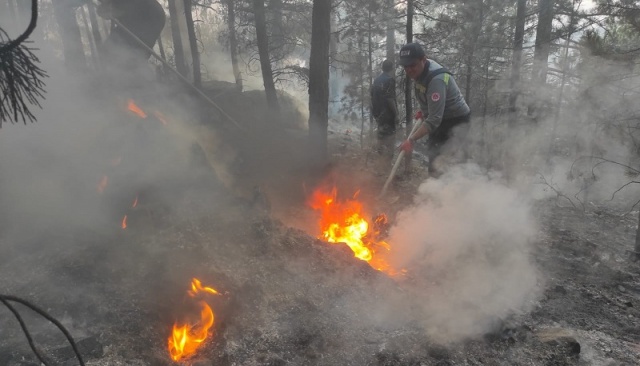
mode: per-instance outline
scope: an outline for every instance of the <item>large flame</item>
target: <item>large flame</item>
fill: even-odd
[[[214,324],[215,318],[214,313],[210,306],[204,301],[201,300],[197,302],[201,309],[199,319],[192,323],[179,324],[178,322],[174,323],[172,333],[168,340],[168,349],[172,360],[176,361],[194,354],[199,346],[206,340],[209,335],[209,330]],[[202,293],[219,295],[218,291],[211,287],[203,286],[200,280],[192,278],[191,288],[188,292],[189,296],[193,298]]]
[[[321,188],[314,191],[308,202],[311,207],[321,213],[319,224],[323,238],[330,243],[344,243],[350,247],[355,257],[367,262],[375,269],[391,274],[396,273],[381,256],[376,256],[376,251],[389,250],[390,246],[385,242],[376,240],[377,233],[371,228],[369,223],[363,216],[363,204],[357,200],[358,192],[350,199],[340,201],[337,197],[337,188],[333,187],[329,192]],[[375,219],[386,222],[386,218],[383,214]]]

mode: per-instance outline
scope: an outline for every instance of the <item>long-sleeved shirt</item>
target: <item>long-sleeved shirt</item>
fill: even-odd
[[[421,109],[425,118],[423,123],[426,124],[430,132],[435,131],[441,123],[443,119],[449,119],[464,116],[470,113],[470,109],[463,97],[453,77],[448,73],[444,73],[437,75],[426,85],[427,80],[429,73],[443,67],[432,60],[428,60],[424,71],[415,82],[415,93]]]

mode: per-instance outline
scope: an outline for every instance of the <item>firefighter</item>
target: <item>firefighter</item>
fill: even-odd
[[[419,114],[426,117],[419,128],[401,144],[400,148],[408,154],[412,152],[414,143],[423,137],[428,135],[427,146],[427,156],[429,160],[429,174],[436,177],[443,172],[443,165],[447,162],[438,162],[445,149],[449,152],[455,150],[464,152],[464,146],[462,150],[455,146],[451,146],[451,140],[455,127],[456,139],[464,139],[469,126],[471,111],[460,91],[451,73],[444,67],[432,60],[427,58],[424,49],[417,43],[408,43],[401,48],[399,54],[399,63],[404,69],[406,73],[414,82],[415,94],[420,106]]]
[[[162,5],[155,0],[99,0],[98,13],[103,18],[116,20],[122,25],[112,22],[110,35],[104,43],[102,49],[108,62],[114,62],[120,67],[132,66],[132,63],[149,60],[151,52],[143,46],[126,31],[123,26],[132,33],[149,48],[153,48],[159,38],[166,21],[166,16]]]
[[[396,128],[399,123],[399,118],[396,100],[396,85],[393,70],[394,66],[392,60],[385,60],[382,64],[382,72],[374,81],[371,88],[371,112],[376,121],[377,127],[377,142],[375,148],[376,152],[380,157],[379,162],[381,166],[378,170],[382,171],[389,168],[393,157],[395,145]]]

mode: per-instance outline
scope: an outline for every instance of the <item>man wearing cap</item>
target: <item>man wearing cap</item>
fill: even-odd
[[[399,64],[404,67],[406,74],[414,81],[416,97],[419,103],[420,109],[424,118],[421,126],[406,140],[399,147],[408,154],[412,152],[415,141],[427,135],[427,140],[429,164],[429,173],[435,175],[442,173],[438,166],[437,159],[442,153],[446,143],[453,135],[454,126],[457,133],[459,129],[462,135],[467,131],[470,119],[470,109],[460,91],[451,73],[445,68],[434,61],[427,58],[423,49],[418,43],[408,43],[401,48],[399,55]]]

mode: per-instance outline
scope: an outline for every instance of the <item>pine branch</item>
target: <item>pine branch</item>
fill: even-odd
[[[21,120],[26,124],[27,120],[34,123],[35,117],[29,109],[30,104],[40,107],[39,99],[44,99],[44,83],[42,79],[47,77],[46,73],[36,65],[39,60],[32,50],[24,44],[26,40],[35,28],[38,16],[37,1],[32,0],[32,15],[30,23],[26,31],[14,40],[10,40],[8,34],[0,27],[0,128],[3,121],[9,121],[13,123]]]

